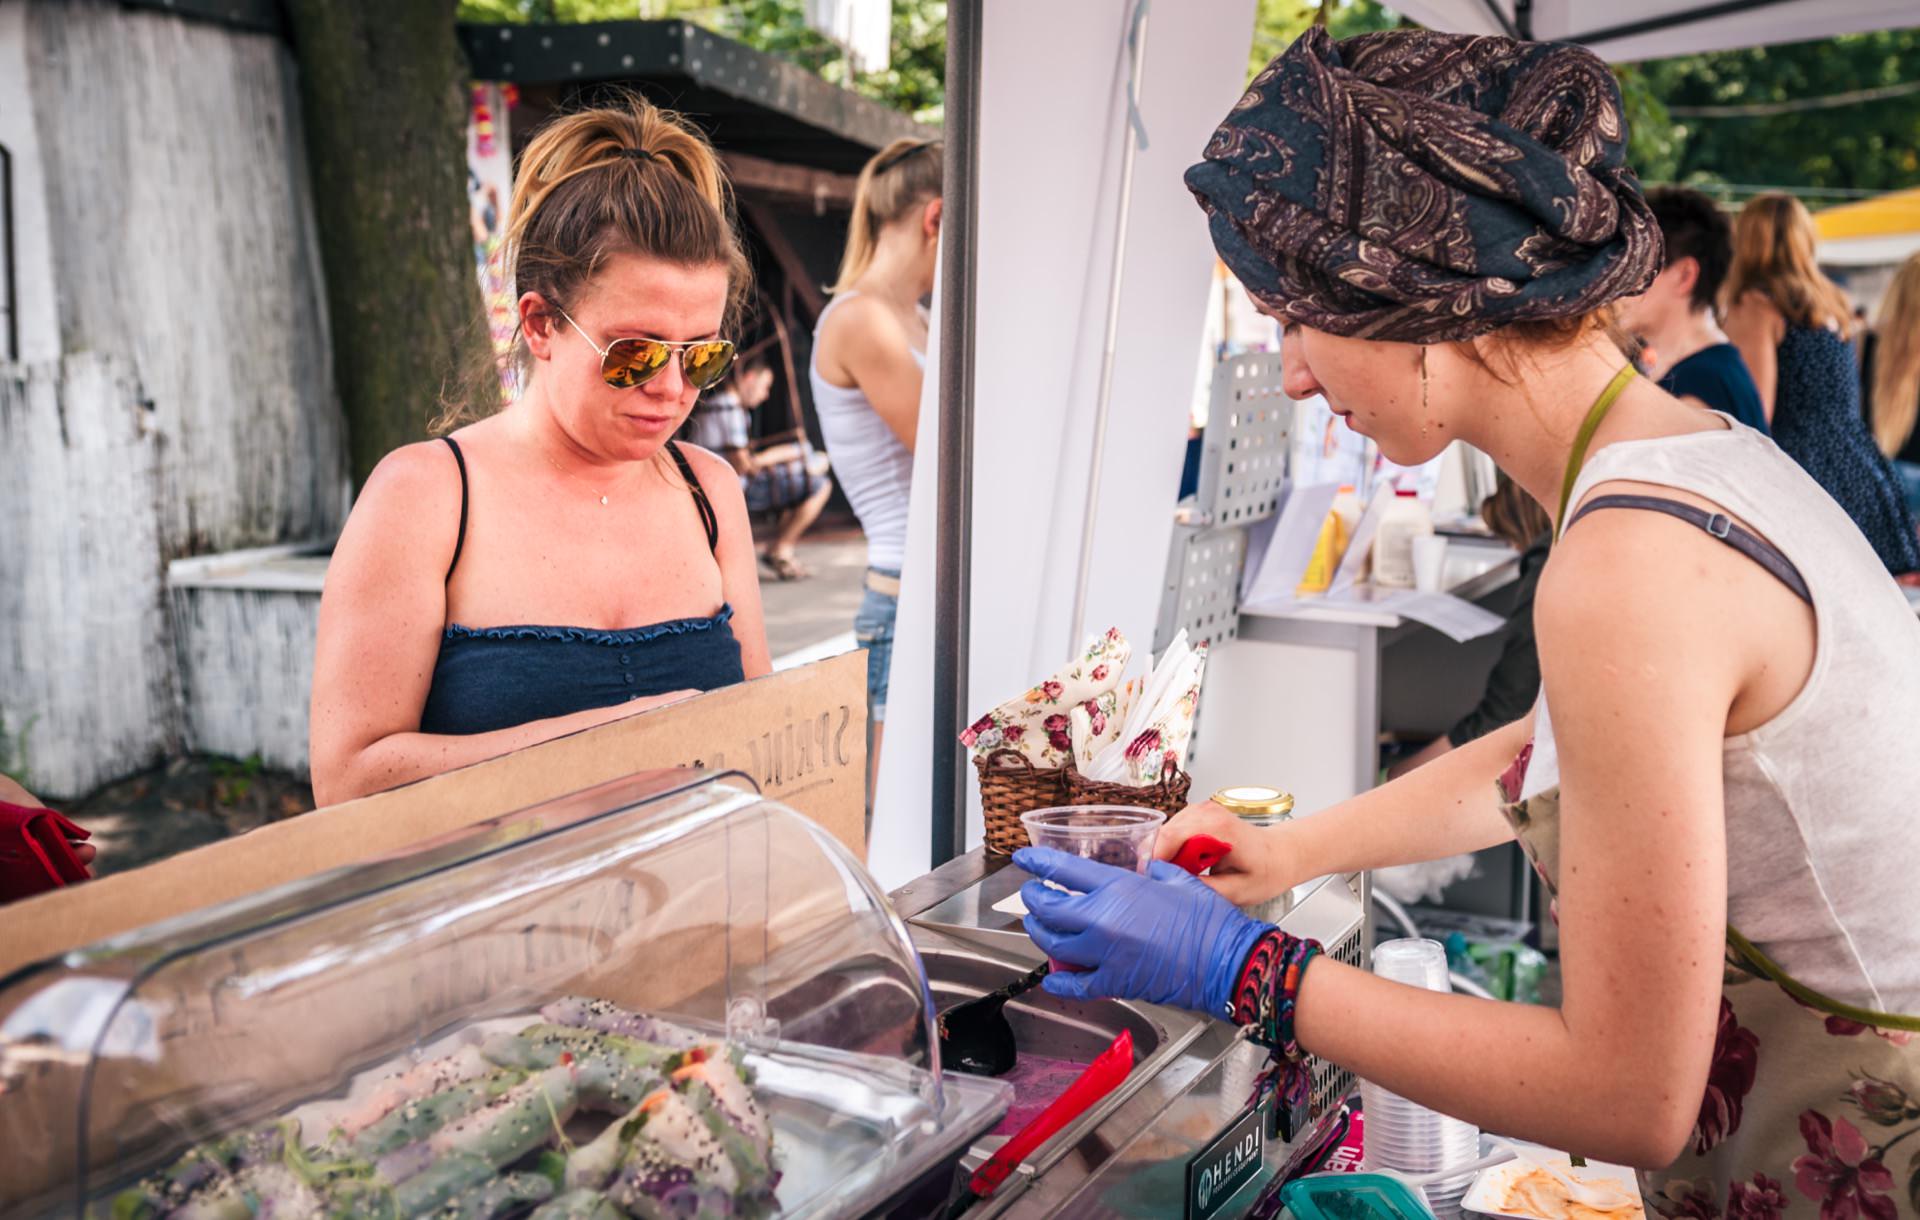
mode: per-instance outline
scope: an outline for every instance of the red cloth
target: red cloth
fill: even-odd
[[[0,801],[0,903],[10,902],[91,878],[91,874],[74,849],[74,843],[89,838],[90,833],[51,809],[26,807]]]

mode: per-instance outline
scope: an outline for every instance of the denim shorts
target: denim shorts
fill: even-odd
[[[853,624],[857,642],[868,651],[868,673],[869,719],[873,722],[884,722],[894,629],[899,597],[877,591],[868,585]],[[869,573],[889,581],[897,581],[900,573],[871,567]]]

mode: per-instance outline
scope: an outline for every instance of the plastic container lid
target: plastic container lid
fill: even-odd
[[[1282,1201],[1298,1220],[1431,1220],[1431,1213],[1422,1200],[1403,1182],[1384,1175],[1364,1173],[1334,1173],[1305,1177],[1287,1185],[1282,1191]]]

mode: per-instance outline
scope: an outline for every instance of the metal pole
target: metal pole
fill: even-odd
[[[1146,40],[1147,0],[1138,0],[1129,24],[1130,55],[1127,88],[1126,138],[1120,170],[1120,194],[1112,257],[1112,272],[1102,350],[1102,362],[1096,398],[1087,493],[1070,632],[1063,655],[1076,655],[1084,636],[1104,456],[1111,401],[1135,163],[1137,149],[1145,143],[1145,134],[1138,115],[1138,92],[1142,78]]]
[[[938,485],[936,528],[931,813],[931,865],[937,867],[965,850],[966,771],[957,737],[967,723],[972,503],[975,269],[977,202],[976,150],[979,145],[983,12],[985,0],[953,0],[949,8],[945,103],[938,442]]]

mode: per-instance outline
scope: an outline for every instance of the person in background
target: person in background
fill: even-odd
[[[1840,288],[1819,271],[1814,255],[1817,233],[1807,209],[1790,195],[1770,193],[1756,196],[1742,210],[1734,224],[1734,256],[1725,290],[1724,328],[1751,372],[1774,440],[1825,489],[1861,529],[1890,573],[1898,575],[1920,571],[1920,542],[1903,492],[1886,458],[1875,445],[1862,414],[1859,374],[1849,341],[1854,309]]]
[[[927,341],[927,318],[921,302],[932,293],[942,210],[942,146],[938,141],[895,140],[869,161],[859,177],[847,243],[831,299],[818,320],[809,375],[822,435],[838,479],[868,540],[865,596],[854,621],[856,638],[868,652],[870,776],[876,776],[882,743],[892,642],[904,559],[913,462]]]
[[[1533,624],[1533,602],[1539,579],[1548,557],[1552,539],[1552,523],[1546,511],[1503,471],[1497,474],[1496,490],[1482,504],[1481,517],[1493,534],[1521,552],[1513,605],[1499,633],[1499,652],[1479,702],[1443,735],[1389,767],[1386,775],[1391,780],[1525,716],[1539,697],[1540,669]]]
[[[738,477],[722,458],[672,441],[700,394],[725,375],[751,275],[717,154],[686,122],[637,98],[560,116],[539,131],[520,158],[506,243],[510,279],[518,290],[520,395],[506,408],[441,438],[396,449],[369,476],[331,558],[320,609],[310,727],[313,791],[322,805],[396,786],[770,671],[752,538]]]
[[[737,360],[722,387],[702,398],[687,425],[688,440],[725,458],[739,475],[749,513],[776,514],[775,536],[760,553],[760,561],[781,581],[799,581],[811,575],[797,559],[795,545],[820,515],[832,493],[828,458],[797,439],[755,451],[751,440],[751,414],[770,398],[775,374],[763,355],[751,352]]]
[[[1920,254],[1914,254],[1901,266],[1879,307],[1877,327],[1866,334],[1862,364],[1862,380],[1869,424],[1881,452],[1893,460],[1907,492],[1910,505],[1920,493],[1920,429],[1915,426],[1920,410]]]
[[[1705,194],[1688,188],[1662,187],[1649,190],[1646,197],[1661,230],[1664,242],[1663,269],[1645,293],[1623,299],[1618,306],[1621,326],[1644,343],[1652,366],[1648,371],[1668,393],[1721,412],[1764,433],[1769,429],[1758,392],[1739,350],[1730,343],[1715,318],[1715,308],[1732,256],[1731,222]]]

